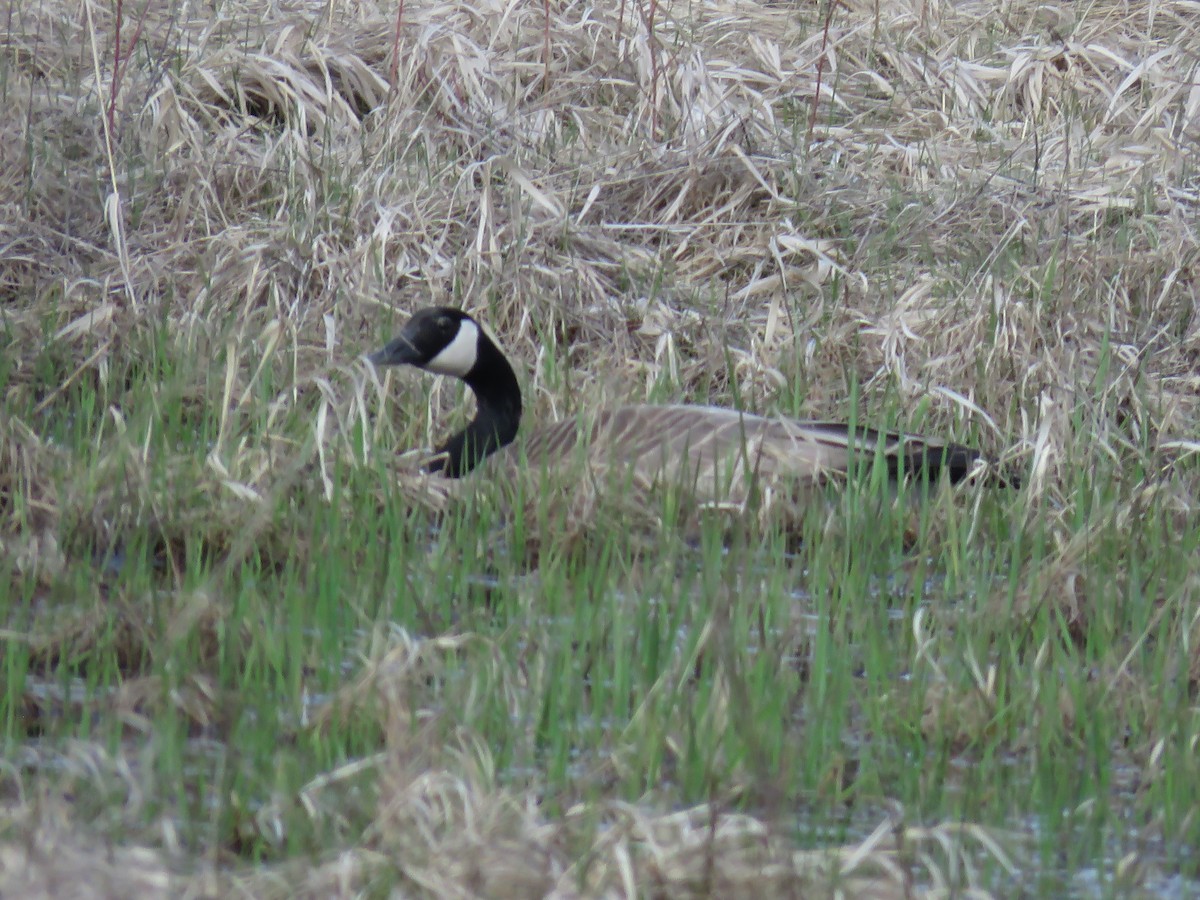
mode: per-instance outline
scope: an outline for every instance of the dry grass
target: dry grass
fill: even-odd
[[[645,10],[561,8],[547,27],[540,10],[405,4],[396,84],[388,84],[395,20],[390,10],[299,5],[265,17],[251,5],[214,20],[165,7],[122,26],[140,26],[138,56],[112,87],[113,10],[88,4],[71,16],[46,3],[15,13],[9,37],[7,162],[2,177],[5,247],[6,327],[25,346],[50,323],[84,375],[104,369],[119,336],[161,315],[181,345],[211,356],[227,341],[238,349],[227,396],[243,396],[264,356],[294,364],[298,391],[283,405],[322,390],[340,408],[351,390],[325,380],[395,324],[383,311],[451,301],[481,309],[530,372],[536,415],[562,415],[577,400],[642,397],[660,376],[723,399],[723,379],[735,376],[746,402],[761,407],[799,373],[809,389],[800,412],[839,415],[847,369],[908,407],[927,399],[934,421],[973,420],[990,449],[1030,453],[1042,492],[1061,480],[1073,413],[1081,402],[1114,456],[1182,437],[1196,408],[1195,239],[1195,76],[1182,7],[1142,16],[1119,5],[1094,6],[1065,32],[1040,6],[1013,4],[996,30],[992,5],[851,7],[832,17],[812,142],[805,141],[824,37],[799,10],[750,4],[660,5],[651,33]],[[219,447],[214,456],[237,482],[259,487],[271,476],[249,447]],[[545,347],[574,370],[570,392],[545,383]],[[103,106],[115,94],[111,152]],[[19,356],[14,381],[34,389]]]
[[[523,370],[532,417],[553,418],[590,405],[668,395],[842,418],[853,382],[866,410],[913,409],[923,428],[965,436],[1029,473],[1022,517],[1045,522],[1056,542],[997,608],[1022,618],[1051,602],[1077,633],[1088,610],[1074,473],[1099,461],[1114,481],[1109,527],[1133,528],[1149,492],[1168,497],[1183,529],[1197,522],[1196,420],[1200,417],[1200,68],[1194,3],[859,2],[823,7],[759,2],[484,4],[428,2],[125,4],[38,2],[10,6],[0,64],[0,336],[8,404],[37,413],[0,419],[0,552],[19,576],[50,584],[63,565],[55,535],[64,521],[104,542],[131,523],[151,526],[168,570],[180,535],[203,531],[216,557],[235,560],[285,539],[259,511],[301,480],[315,480],[333,497],[341,461],[362,462],[375,446],[431,446],[460,395],[436,386],[427,415],[417,379],[383,385],[357,362],[416,307],[447,302],[482,312]],[[846,897],[906,896],[939,883],[940,865],[954,868],[971,829],[915,830],[890,821],[861,846],[811,857],[792,848],[784,828],[710,807],[669,814],[615,804],[590,813],[606,825],[593,837],[493,785],[483,748],[414,750],[393,721],[378,762],[383,784],[369,839],[310,868],[221,874],[250,896],[349,895],[399,876],[402,893],[444,896],[826,894],[836,880]],[[214,883],[176,869],[158,840],[109,848],[58,803],[8,798],[0,838],[0,894],[57,896],[206,895]],[[168,401],[219,424],[204,466],[152,459],[126,436],[125,421]],[[99,467],[80,473],[67,452],[41,436],[41,416],[81,383],[104,385],[107,444]],[[398,460],[402,501],[440,509],[445,488],[413,474]],[[161,397],[131,396],[120,387],[131,368],[158,364],[168,373]],[[133,338],[157,335],[182,367],[128,358]],[[219,513],[195,519],[180,494],[209,496]],[[88,640],[88,611],[56,627]]]
[[[1186,147],[1195,114],[1187,57],[1175,40],[1141,74],[1116,37],[1140,51],[1149,35],[1106,14],[1086,17],[1066,40],[1020,29],[981,58],[972,55],[992,8],[958,6],[923,15],[902,5],[847,15],[829,39],[819,131],[803,143],[821,36],[787,9],[715,5],[681,21],[665,6],[652,34],[646,22],[564,9],[543,68],[538,13],[407,5],[397,84],[385,83],[393,19],[363,6],[336,23],[302,7],[280,21],[146,20],[140,38],[156,65],[126,68],[117,90],[120,145],[107,154],[102,117],[85,115],[96,75],[50,48],[33,20],[15,30],[16,78],[10,93],[26,102],[9,127],[39,131],[31,155],[10,161],[8,285],[24,297],[54,294],[64,339],[95,347],[86,366],[104,366],[107,342],[164,302],[172,330],[204,345],[237,313],[235,397],[265,348],[286,349],[304,382],[378,338],[378,297],[399,310],[437,299],[485,305],[507,344],[533,362],[544,340],[570,342],[576,394],[594,399],[596,377],[635,397],[664,372],[687,388],[725,372],[724,346],[732,346],[734,372],[749,403],[765,404],[792,373],[779,368],[796,340],[810,340],[808,413],[841,413],[836,390],[848,365],[871,385],[891,384],[905,407],[926,396],[947,417],[965,413],[986,424],[992,447],[1040,447],[1034,468],[1043,486],[1061,463],[1079,387],[1094,381],[1108,339],[1123,370],[1101,396],[1096,418],[1106,425],[1126,405],[1126,427],[1104,429],[1115,454],[1131,432],[1150,443],[1160,429],[1175,437],[1194,407],[1190,199]],[[110,13],[87,6],[88,16],[53,24],[103,58],[112,51]],[[74,128],[72,170],[54,179],[34,178],[39,143],[65,144]],[[116,173],[116,153],[148,161],[155,189],[133,198]],[[957,285],[926,271],[928,258],[978,267]],[[239,483],[261,483],[269,468],[237,457],[229,470]],[[559,415],[571,400],[542,389],[534,372],[538,414]],[[1023,272],[1003,284],[991,273],[996,256],[1020,254]],[[78,81],[80,100],[66,108],[46,80]],[[812,292],[836,272],[844,279],[833,296]],[[893,221],[908,232],[871,253]],[[107,169],[117,190],[97,197],[94,186]],[[11,313],[19,337],[41,324]],[[630,371],[597,366],[615,355]],[[1101,236],[1128,230],[1119,248]],[[139,206],[137,230],[122,221]]]

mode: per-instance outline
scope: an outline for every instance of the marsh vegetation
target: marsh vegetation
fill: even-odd
[[[0,891],[5,896],[950,896],[1190,896],[1200,889],[1200,516],[1200,269],[1200,17],[1190,4],[628,2],[624,4],[33,2],[7,7],[0,61]],[[556,487],[512,498],[485,481],[466,493],[420,473],[421,453],[470,412],[457,384],[373,369],[360,359],[431,302],[470,308],[491,323],[517,367],[531,421],[550,421],[625,402],[694,402],[938,434],[974,446],[1023,476],[1020,489],[939,489],[916,509],[883,501],[871,468],[784,526],[763,500],[697,514],[675,496]]]

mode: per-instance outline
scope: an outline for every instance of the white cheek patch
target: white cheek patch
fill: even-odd
[[[472,321],[465,319],[460,322],[458,331],[454,339],[423,367],[427,371],[437,374],[461,378],[465,378],[474,366],[477,358],[479,334],[479,327]]]

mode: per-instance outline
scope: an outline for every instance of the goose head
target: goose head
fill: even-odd
[[[437,448],[439,458],[426,469],[459,478],[476,467],[488,456],[511,443],[516,436],[522,412],[520,388],[511,366],[485,330],[468,313],[449,307],[428,307],[414,313],[396,338],[367,358],[377,367],[409,365],[431,373],[462,379],[474,393],[477,403],[476,415],[464,429],[450,437]]]
[[[432,373],[454,377],[468,381],[480,358],[480,338],[487,340],[477,322],[469,315],[461,310],[448,307],[429,307],[418,311],[410,318],[398,336],[367,358],[377,367],[410,365]]]

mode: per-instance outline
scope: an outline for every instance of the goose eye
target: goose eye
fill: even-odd
[[[438,328],[444,332],[450,332],[453,328],[453,322],[449,317],[443,316],[438,319]]]

